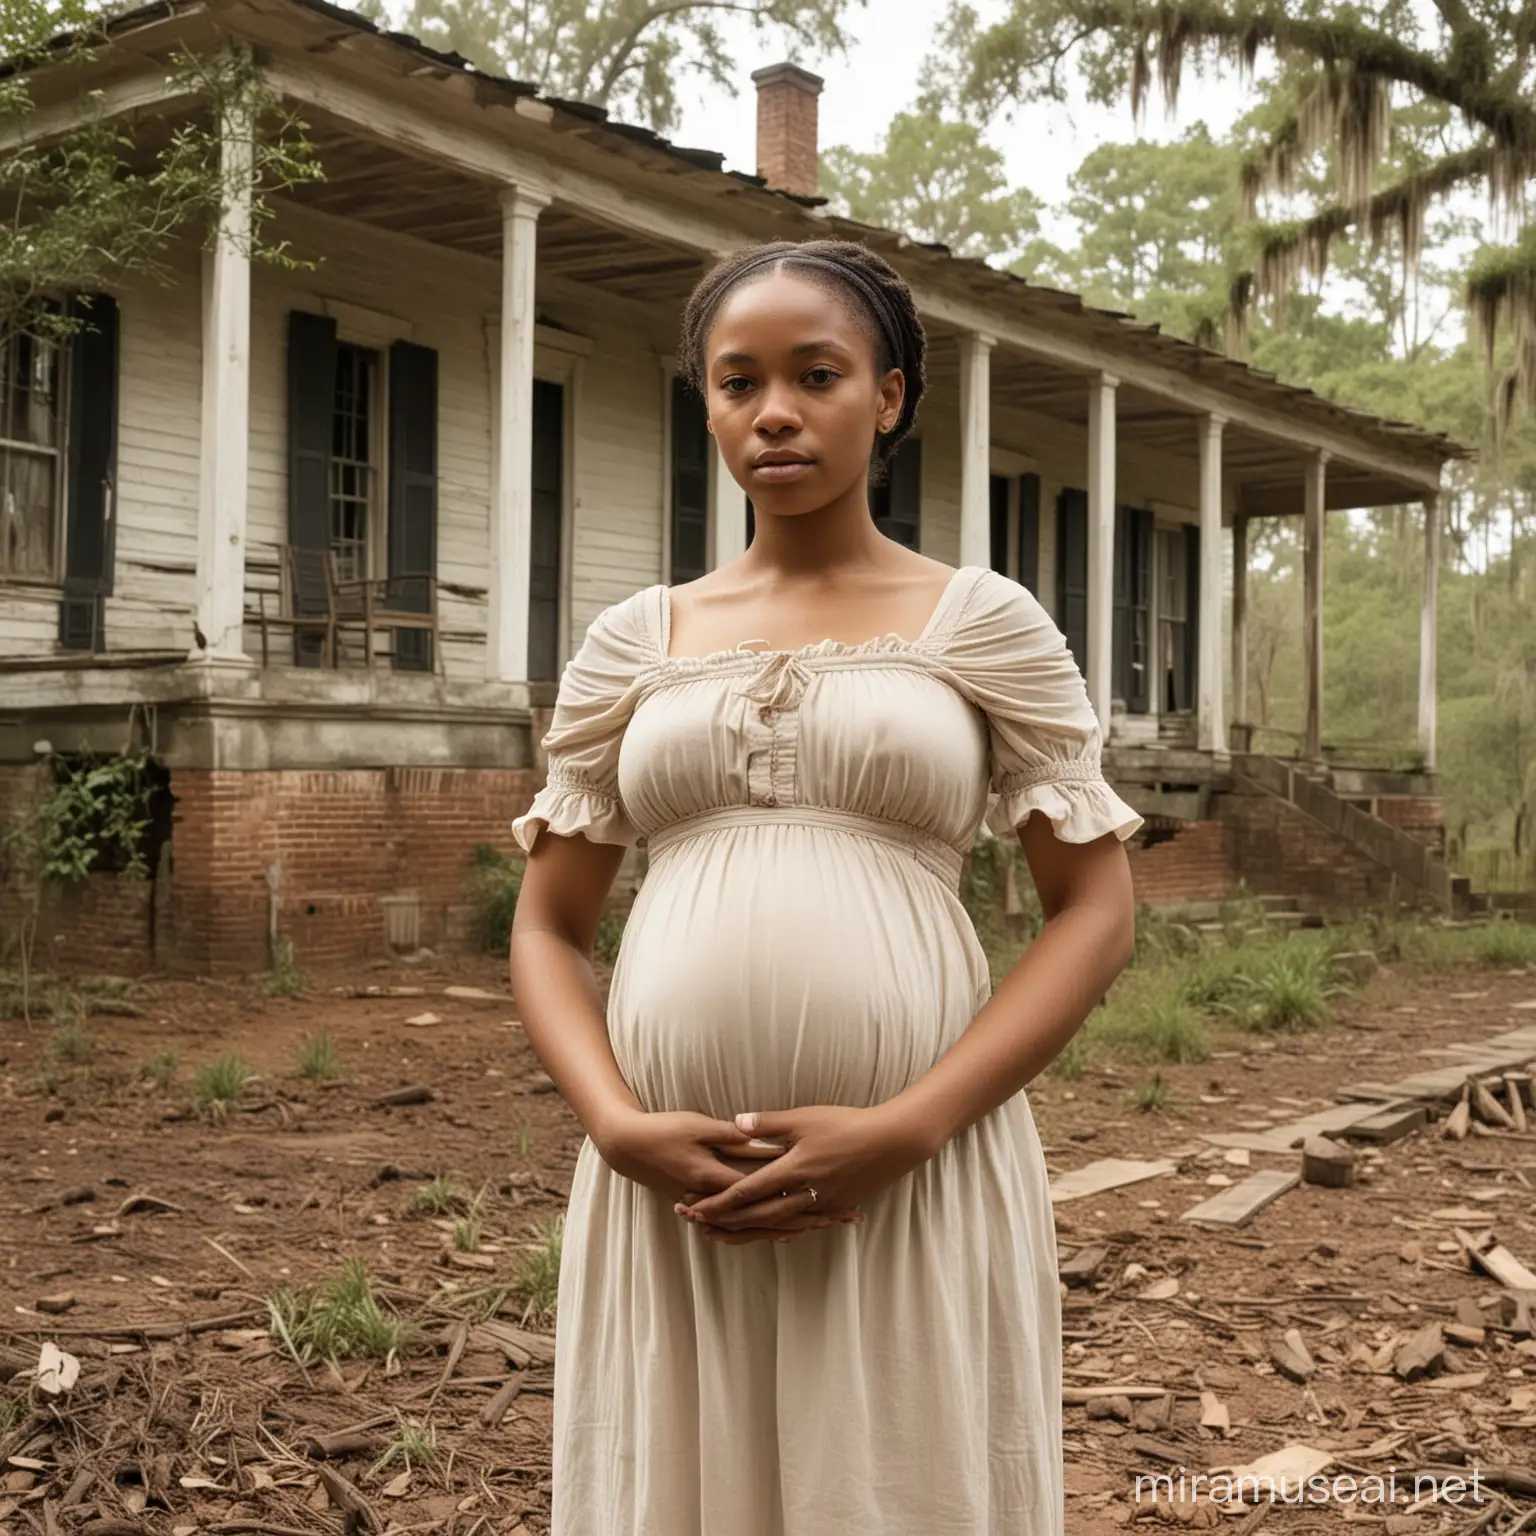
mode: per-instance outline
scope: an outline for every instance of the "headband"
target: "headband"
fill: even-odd
[[[733,273],[730,283],[721,288],[710,308],[711,315],[727,293],[743,279],[763,269],[783,263],[791,263],[820,270],[835,278],[861,298],[875,321],[888,355],[894,366],[903,360],[902,329],[899,311],[887,293],[861,269],[844,265],[820,255],[792,247],[787,249],[768,247],[748,260]]]

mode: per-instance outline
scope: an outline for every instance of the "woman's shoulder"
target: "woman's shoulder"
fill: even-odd
[[[948,645],[963,650],[1001,646],[1012,648],[1051,648],[1060,634],[1036,596],[1022,584],[988,567],[965,567],[958,574],[959,595],[943,637]]]
[[[664,631],[662,613],[666,595],[666,586],[659,583],[640,589],[601,609],[589,623],[586,633],[585,648],[600,650],[630,661],[639,667],[655,660],[660,655]]]

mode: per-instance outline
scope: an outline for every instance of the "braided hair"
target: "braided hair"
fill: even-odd
[[[877,372],[900,369],[906,384],[900,417],[890,431],[876,435],[871,467],[877,479],[882,476],[900,443],[912,430],[925,385],[925,334],[908,286],[892,266],[872,250],[855,242],[823,239],[803,242],[780,241],[749,247],[720,261],[697,283],[684,309],[679,349],[679,372],[702,397],[706,391],[706,340],[719,307],[734,287],[778,271],[790,270],[852,302],[861,320],[874,332]]]

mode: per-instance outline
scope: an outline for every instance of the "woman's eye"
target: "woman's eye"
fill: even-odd
[[[740,393],[751,386],[751,380],[738,376],[733,376],[722,381],[720,386],[723,391],[729,393]]]
[[[805,377],[807,382],[817,386],[827,385],[834,381],[839,376],[831,367],[819,366],[808,371]]]

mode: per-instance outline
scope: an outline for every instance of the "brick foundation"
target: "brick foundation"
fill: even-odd
[[[1231,893],[1238,882],[1228,858],[1224,825],[1218,821],[1182,821],[1164,817],[1148,817],[1142,831],[1132,840],[1128,852],[1137,903],[1153,906],[1222,899]]]
[[[430,945],[444,942],[450,909],[466,900],[467,863],[477,843],[513,852],[509,821],[527,807],[538,780],[531,771],[395,768],[341,771],[179,772],[171,785],[176,799],[169,892],[160,947],[162,962],[206,972],[259,970],[268,964],[269,870],[278,881],[277,920],[301,964],[349,960],[383,953],[386,940],[381,896],[416,895],[421,899],[421,940]]]
[[[1239,790],[1216,797],[1216,809],[1224,826],[1229,859],[1250,891],[1298,896],[1326,908],[1343,908],[1388,899],[1392,876],[1290,804],[1258,790],[1247,792]]]
[[[451,910],[467,902],[468,862],[477,843],[514,852],[509,822],[531,801],[539,776],[530,771],[398,768],[327,772],[175,771],[170,780],[175,809],[170,838],[150,880],[96,873],[77,885],[50,884],[41,905],[34,963],[44,968],[133,974],[153,968],[206,974],[259,971],[268,967],[269,869],[279,871],[278,926],[301,965],[348,961],[385,952],[384,896],[413,895],[420,899],[422,943],[440,945],[449,934]],[[7,824],[48,789],[47,770],[29,766],[0,768],[0,823]],[[14,865],[0,870],[0,932],[16,934],[25,905],[22,871]]]
[[[1437,796],[1377,796],[1366,807],[1371,813],[1433,848],[1437,853],[1444,854],[1446,839],[1443,800]]]

